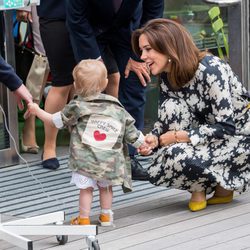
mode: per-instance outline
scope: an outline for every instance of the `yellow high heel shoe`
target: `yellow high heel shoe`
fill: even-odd
[[[193,212],[199,211],[205,209],[207,205],[207,201],[205,200],[203,201],[190,201],[188,205],[190,210]]]
[[[230,203],[233,199],[233,193],[227,196],[220,197],[218,196],[214,196],[208,199],[207,202],[208,205],[223,204]]]

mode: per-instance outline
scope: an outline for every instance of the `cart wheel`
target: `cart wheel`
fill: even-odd
[[[57,235],[56,238],[60,246],[61,245],[65,245],[68,241],[68,236],[66,235]]]
[[[92,246],[94,250],[100,250],[100,246],[99,245],[98,240],[94,240],[92,243]]]

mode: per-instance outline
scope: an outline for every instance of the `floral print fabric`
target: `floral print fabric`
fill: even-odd
[[[189,133],[190,143],[179,143],[173,144],[159,148],[154,155],[154,161],[148,170],[150,177],[150,182],[156,185],[176,188],[191,191],[189,192],[206,190],[207,194],[213,191],[215,186],[219,184],[226,189],[235,190],[241,192],[248,190],[250,175],[250,111],[247,107],[249,100],[248,92],[233,72],[228,64],[214,56],[208,55],[203,58],[199,65],[194,77],[184,86],[179,91],[174,91],[169,84],[165,74],[162,75],[161,92],[161,103],[159,107],[158,120],[155,124],[152,133],[158,136],[170,130],[185,130]]]

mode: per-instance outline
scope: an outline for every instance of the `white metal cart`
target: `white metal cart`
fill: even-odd
[[[96,236],[98,233],[96,225],[88,225],[84,226],[78,225],[64,225],[65,215],[63,211],[58,211],[60,212],[56,212],[37,216],[3,223],[0,223],[0,239],[4,240],[21,248],[29,250],[33,250],[33,241],[22,236],[29,235],[55,235],[59,245],[64,245],[67,243],[69,235],[79,235],[85,237],[89,250],[99,250],[100,248]]]

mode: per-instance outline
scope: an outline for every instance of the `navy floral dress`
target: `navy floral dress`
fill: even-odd
[[[179,90],[175,91],[171,88],[167,80],[166,75],[162,74],[161,93],[161,103],[159,107],[158,120],[155,124],[152,133],[158,136],[170,130],[185,130],[189,133],[190,143],[177,143],[158,148],[154,155],[154,161],[148,170],[150,177],[150,182],[158,186],[163,186],[186,190],[191,192],[204,190],[208,193],[212,192],[217,184],[229,190],[233,190],[243,192],[247,190],[249,184],[250,174],[250,111],[248,107],[250,99],[247,91],[227,63],[212,55],[207,55],[201,61],[193,79]]]

